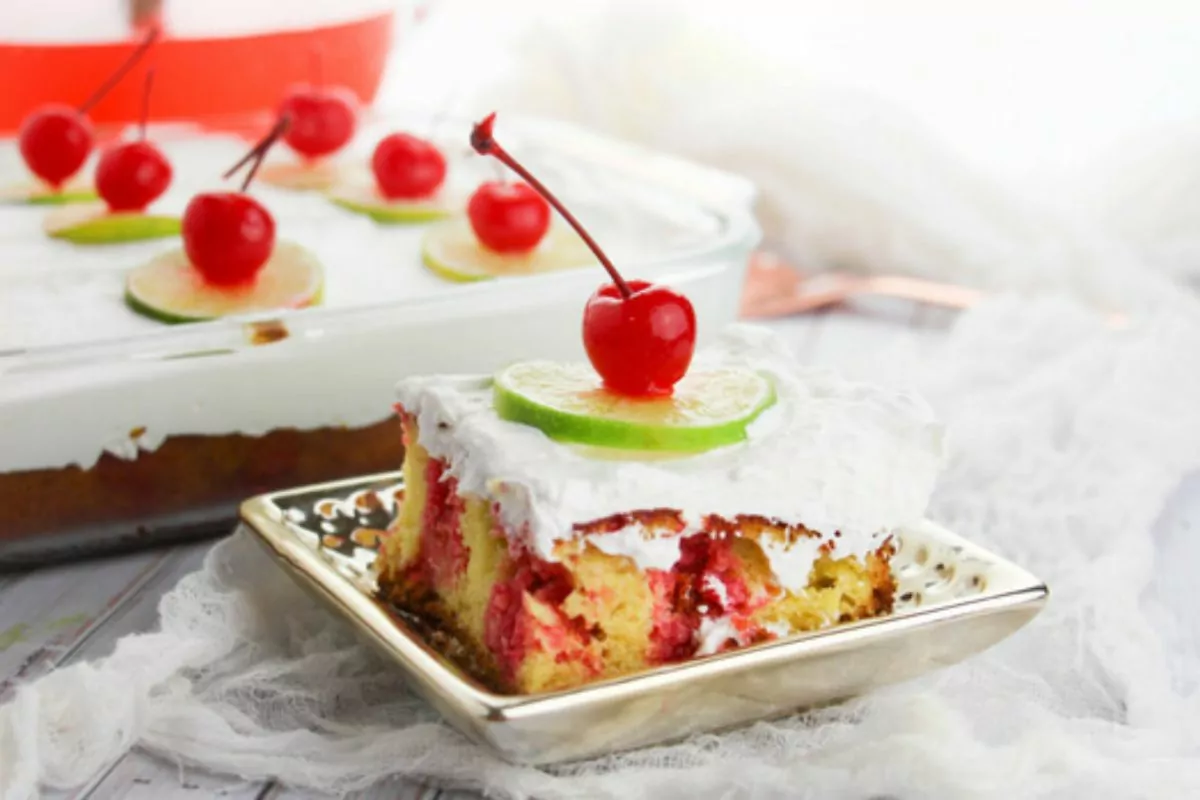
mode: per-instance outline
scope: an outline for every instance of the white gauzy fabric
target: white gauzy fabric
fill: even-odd
[[[1191,475],[1191,497],[1200,497],[1200,303],[1106,235],[1046,213],[961,171],[913,127],[841,95],[778,86],[774,97],[748,92],[747,70],[696,54],[649,22],[606,37],[607,74],[577,39],[543,37],[560,49],[528,57],[576,58],[521,84],[528,107],[556,101],[546,76],[587,76],[585,121],[749,173],[763,185],[768,230],[806,263],[924,274],[1022,293],[998,296],[964,315],[937,347],[879,352],[840,365],[855,376],[918,388],[948,424],[951,457],[929,516],[1029,568],[1052,586],[1051,604],[1030,626],[986,653],[938,673],[823,711],[567,767],[541,770],[505,764],[465,741],[408,692],[394,670],[354,639],[347,625],[311,601],[241,533],[214,548],[204,566],[162,599],[159,630],[121,640],[111,658],[63,669],[21,688],[0,714],[0,798],[23,800],[41,786],[78,785],[134,743],[174,761],[250,778],[280,777],[291,785],[338,794],[403,774],[483,790],[495,797],[588,798],[1176,798],[1200,796],[1200,627],[1193,617],[1199,596],[1191,572],[1200,551],[1168,502]],[[700,63],[729,78],[697,103],[686,79]],[[1137,311],[1127,328],[1113,331],[1091,307],[1095,304]],[[668,47],[669,58],[648,59],[653,47]]]
[[[859,90],[830,86],[797,68],[680,12],[686,0],[649,0],[643,3],[592,4],[590,14],[547,1],[540,11],[540,24],[519,40],[521,58],[513,77],[502,77],[479,93],[471,108],[477,113],[496,107],[569,119],[612,134],[737,172],[753,180],[760,190],[759,215],[769,242],[804,268],[904,273],[998,290],[1064,290],[1106,307],[1123,306],[1152,293],[1140,281],[1147,271],[1200,276],[1200,204],[1196,203],[1200,128],[1148,138],[1136,158],[1094,165],[1086,180],[1061,180],[1046,197],[995,183],[963,161],[919,121],[883,99]],[[804,25],[803,20],[782,18],[780,24]]]
[[[249,778],[277,776],[294,785],[335,792],[363,787],[397,773],[486,790],[495,797],[598,798],[780,797],[1077,798],[1189,797],[1200,791],[1200,651],[1184,626],[1194,604],[1160,605],[1152,591],[1163,581],[1183,583],[1190,567],[1179,560],[1156,560],[1152,530],[1169,496],[1188,472],[1200,466],[1200,308],[1193,303],[1117,333],[1072,301],[1000,298],[964,316],[944,345],[907,371],[906,381],[922,389],[948,423],[953,455],[933,502],[932,517],[1029,567],[1052,586],[1052,602],[1033,624],[997,647],[961,665],[830,710],[554,770],[509,766],[465,741],[408,693],[394,670],[357,642],[344,622],[321,609],[241,534],[214,548],[203,570],[186,578],[161,603],[161,631],[123,639],[110,659],[64,669],[22,688],[0,715],[4,798],[25,798],[36,780],[57,787],[79,783],[135,742],[165,757]]]

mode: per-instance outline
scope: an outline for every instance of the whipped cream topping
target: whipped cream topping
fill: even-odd
[[[802,589],[823,542],[831,543],[833,557],[862,556],[878,548],[893,530],[921,521],[943,459],[943,430],[924,401],[910,394],[849,382],[827,370],[801,367],[774,333],[754,326],[734,325],[723,331],[713,346],[698,353],[691,369],[737,365],[760,370],[774,382],[778,400],[750,426],[748,441],[691,456],[667,460],[613,460],[588,457],[583,450],[552,441],[536,428],[499,419],[493,408],[490,377],[445,376],[404,379],[396,388],[400,404],[418,420],[420,444],[435,457],[444,459],[461,492],[484,496],[497,503],[503,523],[537,556],[553,561],[555,544],[575,537],[574,526],[632,510],[670,508],[680,511],[688,528],[680,535],[656,538],[634,525],[614,533],[593,533],[586,538],[603,552],[628,556],[642,568],[663,568],[677,559],[681,537],[702,527],[705,516],[758,515],[819,531],[821,538],[800,538],[793,545],[768,544],[763,548],[781,585]]]
[[[644,527],[638,524],[629,524],[614,532],[587,536],[587,540],[600,551],[610,555],[630,556],[642,569],[670,570],[678,559],[680,551],[679,536],[650,536]]]
[[[168,328],[131,310],[124,301],[125,275],[130,269],[182,244],[178,238],[84,247],[49,237],[42,228],[45,217],[73,210],[41,205],[0,204],[0,275],[6,290],[0,293],[0,350],[79,344],[128,337],[152,337]],[[332,205],[320,192],[295,192],[258,180],[251,193],[268,208],[276,221],[278,240],[295,242],[309,250],[323,267],[325,279],[321,310],[370,306],[385,302],[437,301],[449,294],[463,294],[463,286],[445,280],[423,266],[420,254],[426,225],[384,225]],[[672,195],[644,187],[630,187],[613,177],[602,182],[554,152],[539,149],[529,156],[532,167],[555,185],[590,226],[600,231],[614,256],[628,262],[667,257],[707,243],[719,232],[719,218]],[[235,137],[214,134],[201,136],[167,126],[161,136],[150,134],[175,167],[171,188],[151,205],[148,212],[180,217],[197,192],[230,191],[239,185],[237,180],[222,181],[219,176],[245,152],[247,143]],[[462,208],[478,183],[495,175],[488,161],[465,151],[465,132],[441,143],[451,165],[443,193],[449,206]],[[362,131],[353,144],[336,158],[349,184],[370,186],[373,182],[367,167],[375,139]],[[0,143],[0,188],[29,181],[14,143]],[[268,165],[295,160],[282,147],[268,159]]]
[[[736,615],[731,614],[714,617],[702,617],[696,634],[697,646],[696,655],[700,656],[711,655],[721,651],[724,646],[732,639],[738,648],[750,644],[750,638],[746,633],[753,629],[748,627],[746,631],[737,628]],[[790,625],[782,620],[763,623],[760,627],[769,632],[777,639],[785,638],[795,633]]]
[[[716,654],[730,640],[735,641],[739,647],[743,645],[743,635],[734,624],[732,615],[713,618],[706,617],[701,620],[697,633],[697,645],[696,655],[700,656]]]

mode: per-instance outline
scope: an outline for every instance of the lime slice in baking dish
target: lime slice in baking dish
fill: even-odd
[[[81,244],[110,244],[170,237],[180,235],[181,221],[175,217],[134,212],[110,212],[104,204],[65,205],[48,213],[42,226],[49,236]]]
[[[432,227],[425,233],[422,244],[422,260],[430,270],[447,279],[458,282],[468,282],[504,277],[526,276],[573,268],[597,265],[595,257],[580,237],[565,226],[552,224],[543,240],[531,252],[518,254],[503,254],[488,249],[479,242],[466,218],[457,218]]]
[[[428,199],[406,200],[390,200],[380,195],[374,186],[364,183],[338,185],[330,189],[327,195],[332,202],[350,211],[365,215],[380,223],[391,224],[422,223],[441,219],[451,214],[453,210],[449,201],[440,194]]]
[[[320,304],[323,287],[323,270],[313,255],[295,243],[278,242],[271,256],[251,285],[244,287],[222,287],[209,284],[191,264],[182,249],[172,250],[133,270],[127,275],[125,298],[128,305],[139,313],[166,323],[196,322],[232,315],[311,306]]]
[[[533,361],[514,364],[495,374],[492,397],[497,414],[503,419],[536,427],[557,441],[629,450],[693,453],[745,441],[749,425],[776,400],[771,380],[756,371],[736,367],[693,371],[676,384],[672,396],[663,398],[637,398],[616,393],[604,388],[599,377],[588,365]]]
[[[342,170],[333,162],[324,160],[311,163],[281,161],[264,164],[256,177],[260,181],[279,188],[297,191],[324,191],[335,185],[342,177]]]
[[[60,205],[74,203],[92,203],[100,198],[92,187],[82,182],[72,182],[57,191],[43,183],[34,180],[0,187],[0,204]]]

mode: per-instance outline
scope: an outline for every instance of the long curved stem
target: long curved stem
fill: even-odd
[[[510,168],[545,198],[574,229],[589,247],[604,267],[624,299],[630,298],[633,292],[611,261],[574,215],[562,205],[552,192],[501,147],[492,134],[496,115],[494,112],[474,126],[471,137],[472,147],[481,154],[491,155]]]
[[[260,140],[234,165],[221,175],[223,179],[227,179],[237,172],[248,163],[253,162],[252,166],[241,186],[241,191],[245,192],[255,176],[268,151],[286,132],[290,126],[291,120],[289,115],[283,114],[269,132]]]
[[[79,114],[85,114],[96,104],[105,97],[136,64],[157,40],[160,34],[160,28],[156,26],[151,28],[138,46],[106,81],[78,108]]]

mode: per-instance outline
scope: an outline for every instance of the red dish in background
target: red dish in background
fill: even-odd
[[[311,80],[315,53],[320,55],[322,82],[351,89],[365,105],[374,100],[392,44],[396,15],[389,11],[351,22],[311,28],[224,38],[175,38],[168,29],[149,56],[88,113],[99,128],[135,122],[139,118],[144,72],[153,65],[158,74],[150,119],[162,121],[189,121],[214,129],[244,131],[261,127],[265,117],[273,114],[288,87]],[[15,76],[0,94],[0,136],[13,136],[27,114],[47,102],[80,103],[93,91],[98,76],[110,74],[126,57],[140,33],[135,30],[127,41],[94,45],[66,44],[0,44],[0,75]]]

